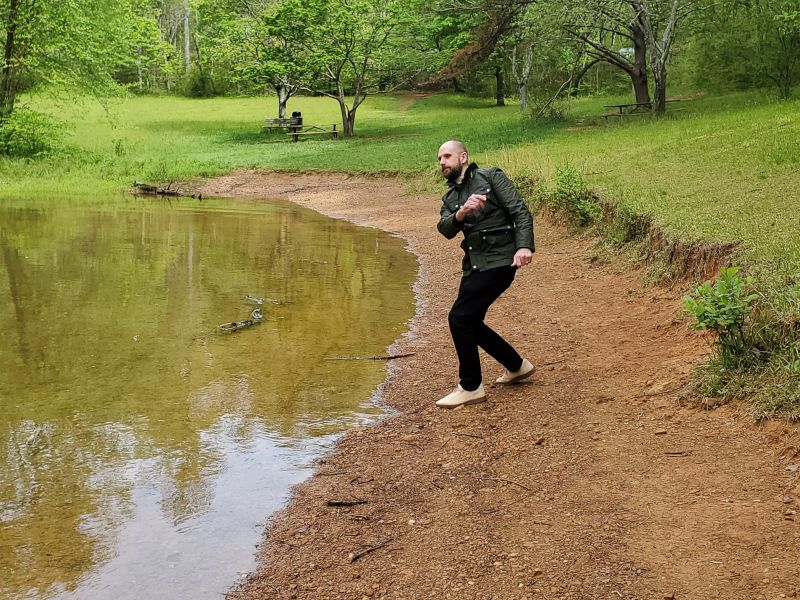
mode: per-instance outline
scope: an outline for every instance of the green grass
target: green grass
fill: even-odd
[[[780,260],[786,262],[786,268],[796,270],[800,261],[800,101],[778,103],[753,95],[740,95],[725,97],[704,97],[680,103],[682,110],[662,120],[654,121],[646,117],[630,117],[622,123],[561,132],[558,136],[511,149],[493,158],[512,167],[514,171],[548,178],[558,164],[571,163],[583,170],[589,183],[607,197],[624,203],[636,211],[653,214],[661,226],[674,236],[689,239],[744,242],[744,254],[757,262]]]
[[[238,168],[367,172],[398,172],[422,175],[429,188],[435,180],[435,155],[439,142],[455,136],[465,140],[479,164],[499,164],[513,175],[549,179],[558,165],[571,164],[583,172],[589,184],[638,212],[652,213],[667,232],[679,238],[743,242],[745,256],[757,262],[780,261],[786,271],[798,271],[800,259],[800,102],[778,102],[753,93],[722,96],[701,96],[670,105],[671,113],[661,121],[638,115],[606,124],[595,116],[605,112],[602,105],[626,100],[612,97],[572,100],[568,107],[572,121],[540,124],[521,116],[517,106],[494,107],[491,100],[442,95],[409,102],[408,97],[372,96],[358,111],[356,138],[344,140],[307,140],[296,144],[287,142],[284,133],[264,134],[259,131],[260,118],[275,114],[274,98],[189,99],[166,97],[130,98],[112,103],[107,112],[93,100],[52,107],[43,98],[29,101],[33,109],[46,110],[69,124],[68,144],[77,149],[68,155],[35,161],[0,159],[0,198],[42,196],[99,197],[125,189],[132,179],[170,181],[220,174]],[[338,105],[328,98],[292,98],[289,110],[302,110],[306,123],[333,123],[339,120]]]
[[[36,99],[29,103],[36,110],[45,110],[70,124],[66,142],[81,150],[71,156],[32,162],[0,159],[0,197],[43,195],[107,194],[128,185],[133,178],[166,181],[219,174],[241,167],[287,170],[307,170],[364,172],[418,172],[434,169],[438,143],[459,133],[474,145],[491,148],[536,137],[533,132],[543,128],[524,125],[515,107],[493,110],[489,101],[459,98],[432,98],[415,104],[406,110],[403,98],[382,96],[369,99],[359,110],[356,125],[358,136],[347,140],[306,140],[296,144],[288,142],[284,131],[265,135],[260,130],[260,120],[277,112],[274,98],[236,98],[196,100],[167,97],[130,98],[112,105],[107,113],[98,104],[86,100],[77,105],[54,107]],[[330,99],[301,97],[290,100],[290,110],[302,110],[305,123],[340,123],[338,105]],[[472,131],[465,134],[461,114],[469,114]]]

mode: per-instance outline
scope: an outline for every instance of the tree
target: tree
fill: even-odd
[[[300,88],[335,99],[340,107],[343,133],[347,136],[353,135],[357,110],[372,90],[378,87],[381,73],[381,62],[386,60],[383,51],[391,35],[402,19],[400,0],[286,0],[279,5],[275,18],[275,28],[297,52],[289,59],[295,64],[300,64],[304,75]]]
[[[774,60],[770,66],[765,65],[764,70],[767,77],[777,85],[781,98],[786,99],[790,97],[792,89],[800,75],[800,0],[784,0],[767,12],[768,16],[774,10],[773,19],[774,25],[773,34],[769,35],[770,28],[765,28],[761,30],[766,36],[762,47],[768,45],[767,39],[772,42]]]
[[[634,12],[635,17],[639,22],[642,28],[647,46],[653,78],[654,88],[653,113],[658,114],[664,114],[666,105],[667,70],[673,51],[673,46],[677,29],[680,23],[689,15],[695,12],[701,11],[709,7],[709,0],[626,0]]]
[[[521,104],[521,111],[524,113],[527,109],[527,87],[533,62],[534,50],[534,43],[519,43],[514,45],[512,49],[511,60],[512,72],[517,88]]]
[[[593,0],[589,2],[579,2],[564,6],[569,15],[565,29],[569,34],[585,43],[587,56],[594,60],[589,66],[593,65],[597,62],[605,62],[622,70],[630,77],[636,103],[650,103],[648,79],[647,46],[645,35],[645,27],[641,15],[632,10],[629,2],[614,0]]]
[[[449,85],[458,78],[463,76],[488,60],[502,41],[514,30],[517,18],[533,0],[477,0],[466,5],[462,2],[445,0],[444,5],[438,9],[445,14],[452,13],[472,26],[463,44],[452,56],[445,67],[438,72],[436,76],[422,85],[427,88],[438,88]]]
[[[788,98],[794,86],[800,77],[800,0],[753,0],[748,3],[729,3],[709,9],[709,18],[698,19],[692,24],[696,33],[695,42],[691,49],[695,57],[697,83],[739,88],[775,86],[781,98]]]
[[[78,89],[98,95],[113,93],[119,89],[112,77],[117,68],[133,61],[135,50],[130,33],[135,17],[128,0],[0,0],[0,39],[2,43],[2,67],[0,71],[0,120],[8,118],[13,112],[18,95],[23,91],[38,86]]]
[[[547,91],[548,85],[542,78],[553,79],[553,68],[558,69],[560,61],[557,56],[563,54],[564,44],[560,11],[554,9],[553,4],[539,3],[522,9],[515,27],[509,41],[511,45],[511,70],[520,99],[522,112],[527,111],[528,99],[528,86],[531,79],[532,71],[535,64],[539,77],[537,81],[540,91]]]

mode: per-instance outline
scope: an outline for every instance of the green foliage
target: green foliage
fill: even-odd
[[[62,128],[52,117],[23,108],[17,108],[7,119],[0,121],[0,153],[8,156],[30,158],[39,157],[51,153],[59,148],[62,134]]]
[[[12,113],[15,99],[25,86],[46,87],[50,90],[83,90],[99,96],[117,95],[120,91],[112,76],[119,67],[132,60],[134,54],[130,24],[135,21],[130,3],[126,0],[111,2],[99,0],[18,0],[16,13],[10,10],[10,0],[0,0],[0,36],[3,40],[4,54],[12,59],[5,65],[0,82],[0,115]]]
[[[199,98],[210,97],[215,95],[215,91],[213,82],[198,65],[192,65],[188,73],[185,74],[183,82],[183,94],[188,97]]]
[[[740,333],[743,348],[736,357],[720,351],[698,371],[702,391],[709,396],[720,396],[724,398],[747,398],[754,416],[759,419],[782,415],[794,420],[800,420],[800,284],[794,278],[783,275],[774,266],[755,268],[755,276],[748,279],[748,288],[759,288],[759,293],[748,307]]]
[[[800,0],[755,0],[747,3],[724,3],[711,6],[696,18],[696,36],[689,42],[690,53],[694,58],[694,78],[697,83],[706,86],[713,85],[723,89],[773,86],[784,99],[790,97],[793,88],[800,78]]]
[[[693,293],[683,297],[686,310],[696,318],[694,329],[708,329],[716,334],[716,350],[723,365],[728,368],[735,368],[748,352],[748,344],[744,336],[745,320],[749,313],[751,303],[758,298],[758,294],[748,294],[748,289],[752,284],[752,278],[742,278],[739,274],[740,267],[721,268],[719,277],[715,283],[707,281],[695,289]]]
[[[568,163],[557,167],[553,187],[544,189],[544,201],[559,213],[564,215],[578,227],[585,227],[590,225],[602,216],[602,209],[596,197],[588,188],[581,170]]]

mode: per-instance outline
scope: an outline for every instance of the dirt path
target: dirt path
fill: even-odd
[[[589,264],[584,242],[542,222],[537,223],[537,255],[491,312],[488,320],[540,368],[532,382],[511,387],[490,386],[488,403],[453,411],[437,410],[432,403],[455,385],[455,362],[445,318],[456,289],[459,249],[435,232],[439,199],[433,196],[404,196],[401,182],[380,180],[242,173],[208,182],[203,193],[245,196],[283,195],[326,214],[397,232],[406,238],[422,264],[415,335],[398,343],[397,351],[413,351],[387,384],[382,398],[400,412],[379,425],[349,432],[313,478],[297,488],[293,502],[273,520],[260,553],[261,566],[231,598],[389,598],[698,599],[753,600],[800,596],[800,474],[786,469],[796,462],[797,430],[778,425],[758,428],[726,407],[710,413],[680,406],[676,396],[705,347],[678,318],[680,291],[642,288],[637,274]],[[329,507],[327,500],[367,500],[353,507]],[[499,367],[484,359],[485,378],[492,381]]]

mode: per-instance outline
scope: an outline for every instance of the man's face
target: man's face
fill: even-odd
[[[466,151],[460,151],[457,145],[450,143],[445,143],[440,148],[438,154],[438,161],[443,176],[451,183],[456,181],[461,174],[468,159]]]

